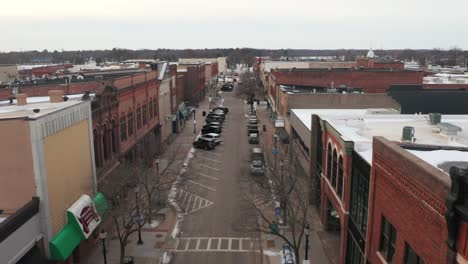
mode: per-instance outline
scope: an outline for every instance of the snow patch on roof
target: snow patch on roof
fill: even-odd
[[[468,151],[450,150],[435,150],[431,151],[411,150],[406,150],[409,152],[430,164],[435,167],[443,171],[440,167],[443,163],[450,162],[468,162]]]
[[[161,70],[160,69],[158,80],[163,80],[165,72],[166,72],[168,64],[166,61],[165,63],[163,63]]]

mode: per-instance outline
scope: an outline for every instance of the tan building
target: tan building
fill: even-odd
[[[211,63],[217,62],[218,64],[218,72],[221,74],[226,75],[227,71],[227,61],[226,57],[218,57],[216,58],[179,58],[179,63],[188,63],[207,62],[213,62]]]
[[[40,209],[39,216],[47,254],[54,260],[65,261],[87,236],[72,237],[77,234],[73,229],[81,228],[79,234],[96,226],[100,219],[89,223],[90,227],[86,228],[78,225],[70,219],[71,215],[78,216],[84,212],[83,204],[87,203],[93,196],[102,199],[101,195],[96,192],[96,173],[94,159],[91,112],[90,101],[73,100],[63,101],[63,91],[49,91],[50,98],[49,102],[33,103],[27,103],[26,94],[17,94],[17,105],[10,105],[0,104],[0,130],[2,134],[0,141],[0,170],[4,172],[0,176],[0,209],[6,209],[13,210],[24,205],[34,196],[40,197]]]
[[[0,65],[0,84],[10,83],[16,79],[19,79],[19,75],[18,66],[16,65],[12,65],[7,64],[3,65]]]
[[[160,116],[161,146],[163,151],[171,141],[173,132],[173,126],[174,118],[173,105],[177,104],[175,93],[173,98],[173,92],[176,87],[176,76],[170,70],[170,66],[167,62],[163,62],[160,67],[158,65],[159,74],[158,79],[160,83],[159,86],[159,110]]]

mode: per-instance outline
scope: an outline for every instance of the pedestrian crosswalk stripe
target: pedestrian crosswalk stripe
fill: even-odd
[[[177,252],[260,252],[261,240],[252,238],[228,237],[188,237],[184,238],[178,238],[174,251]],[[195,243],[191,242],[194,241]]]
[[[186,191],[182,189],[180,189],[178,195],[176,195],[179,205],[183,210],[186,215],[190,213],[192,213],[209,206],[215,203],[192,193]]]

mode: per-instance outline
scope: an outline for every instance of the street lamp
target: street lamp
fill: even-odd
[[[304,230],[305,236],[306,236],[305,253],[305,259],[303,263],[303,264],[307,264],[309,263],[308,256],[309,240],[310,232],[311,232],[309,224],[307,224]]]
[[[196,110],[194,110],[194,114],[193,116],[194,118],[193,117],[194,131],[194,135],[196,132]]]
[[[138,239],[137,244],[143,244],[143,242],[141,236],[141,224],[140,226],[141,220],[139,204],[139,191],[138,184],[134,189],[136,200],[137,216],[138,234]]]
[[[275,132],[274,134],[274,153],[275,157],[274,164],[274,168],[276,171],[276,166],[278,153],[277,146],[277,140],[278,136]]]
[[[107,233],[103,230],[105,229],[101,229],[100,233],[99,234],[99,238],[102,242],[103,254],[104,260],[104,264],[107,264],[107,255],[105,242],[107,235]]]
[[[160,160],[158,159],[157,158],[155,162],[156,166],[156,170],[157,174],[156,173],[157,179],[156,178],[157,190],[157,204],[160,205],[160,187],[159,185],[160,181],[159,168],[159,164]]]

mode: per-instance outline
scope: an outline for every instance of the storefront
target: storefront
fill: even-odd
[[[80,255],[85,254],[88,249],[86,245],[89,240],[98,238],[95,232],[103,220],[103,215],[108,209],[108,205],[107,200],[102,193],[97,193],[93,199],[87,195],[83,195],[66,211],[67,223],[55,237],[50,242],[50,253],[51,259],[56,261],[59,263],[66,263],[79,262]]]
[[[186,121],[189,115],[189,110],[186,106],[185,103],[181,103],[178,107],[178,110],[175,115],[173,120],[174,124],[174,133],[178,133],[179,132],[183,129],[185,125],[185,121]]]

